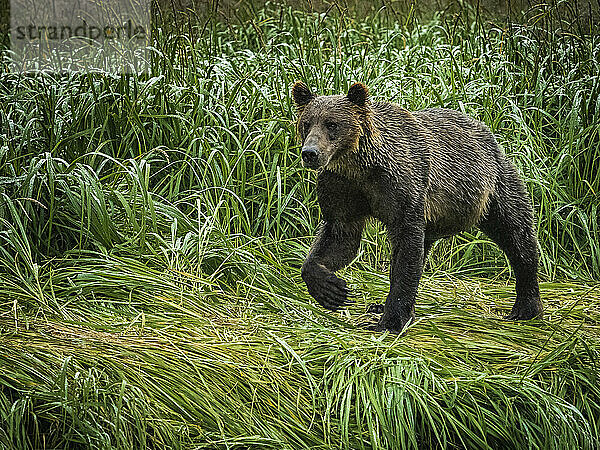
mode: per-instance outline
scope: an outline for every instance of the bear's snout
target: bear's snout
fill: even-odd
[[[318,155],[317,148],[313,146],[304,146],[302,150],[301,154],[303,162],[306,167],[313,168],[318,168]]]

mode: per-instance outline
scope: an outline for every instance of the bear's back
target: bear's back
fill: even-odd
[[[382,138],[385,143],[407,148],[413,159],[418,156],[424,156],[428,163],[427,185],[425,189],[425,217],[430,234],[448,235],[453,234],[460,228],[464,229],[476,224],[486,210],[489,198],[493,195],[501,166],[505,158],[490,130],[482,123],[454,110],[435,108],[410,112],[393,103],[375,103],[373,107],[376,123],[382,131]],[[395,157],[395,151],[390,151],[390,157]]]

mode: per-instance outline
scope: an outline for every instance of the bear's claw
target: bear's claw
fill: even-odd
[[[543,308],[541,303],[539,300],[535,300],[528,303],[518,304],[514,305],[512,309],[511,313],[504,317],[505,320],[511,320],[516,321],[536,319],[541,319],[543,316]]]
[[[311,296],[320,304],[325,308],[330,310],[335,311],[352,303],[350,292],[346,282],[340,278],[332,274],[324,278],[320,278],[312,279],[308,285],[308,290]]]
[[[378,323],[370,325],[368,329],[379,332],[386,331],[397,334],[401,333],[406,327],[408,325],[414,322],[414,315],[411,315],[407,317],[397,317],[392,320],[385,318],[385,316],[382,316]]]

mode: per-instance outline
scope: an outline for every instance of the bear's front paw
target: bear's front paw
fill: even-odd
[[[315,278],[306,283],[307,285],[309,293],[315,300],[325,308],[334,311],[336,311],[343,307],[348,305],[353,302],[349,299],[350,295],[350,292],[346,282],[333,274],[329,274],[322,278]]]
[[[530,300],[523,300],[516,302],[512,309],[511,313],[505,317],[505,320],[530,320],[536,318],[542,318],[543,314],[543,307],[541,302],[538,297]]]
[[[397,334],[402,332],[405,328],[408,325],[414,321],[414,315],[389,317],[384,314],[381,318],[377,324],[373,325],[370,329],[380,332],[388,330],[389,331]]]

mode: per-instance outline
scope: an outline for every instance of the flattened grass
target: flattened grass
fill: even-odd
[[[279,290],[267,295],[264,282],[254,281],[222,294],[199,289],[196,276],[181,272],[175,285],[169,280],[174,274],[163,274],[161,295],[134,289],[135,281],[123,272],[119,282],[132,288],[128,301],[117,302],[104,294],[97,294],[107,317],[100,321],[85,320],[85,305],[70,304],[70,316],[81,320],[47,319],[2,316],[2,384],[0,412],[7,426],[1,441],[23,447],[40,445],[43,438],[48,446],[68,447],[80,442],[93,447],[137,448],[141,445],[189,448],[193,446],[302,448],[307,447],[382,448],[464,447],[469,448],[594,448],[597,444],[600,393],[598,375],[600,336],[600,284],[542,284],[542,292],[549,305],[546,319],[523,324],[500,320],[510,309],[514,287],[487,280],[465,280],[439,275],[425,277],[417,308],[418,320],[403,337],[364,331],[366,303],[361,299],[347,313],[328,314],[301,301],[299,293],[282,284]],[[115,274],[98,265],[74,285],[85,285],[85,278],[105,279],[109,285]],[[357,287],[374,286],[372,297],[386,288],[378,275],[367,281],[358,272]]]

